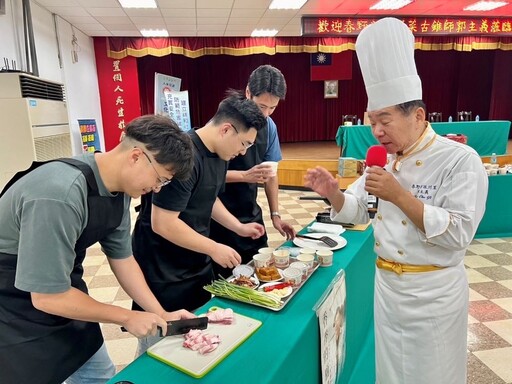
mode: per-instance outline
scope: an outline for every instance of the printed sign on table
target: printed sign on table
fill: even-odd
[[[340,270],[326,290],[324,294],[314,308],[317,314],[320,328],[321,346],[321,358],[322,380],[322,384],[334,384],[340,376],[343,367],[345,356],[345,339],[346,327],[345,312],[346,296],[345,275],[343,270]]]

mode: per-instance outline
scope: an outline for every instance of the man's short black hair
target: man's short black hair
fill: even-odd
[[[179,128],[173,120],[168,117],[157,115],[145,115],[132,120],[125,128],[125,138],[131,139],[143,144],[147,150],[151,152],[157,162],[173,173],[175,179],[187,179],[193,167],[193,151],[192,142],[190,136]]]
[[[239,91],[229,90],[226,98],[221,101],[219,105],[216,113],[212,119],[213,123],[217,125],[227,121],[235,126],[242,131],[247,132],[250,128],[254,128],[258,131],[262,129],[266,126],[267,122],[265,117],[256,103],[249,99],[247,99],[243,93]]]
[[[283,100],[285,99],[287,88],[285,79],[280,70],[270,65],[261,65],[252,72],[248,81],[248,88],[251,96],[258,96],[265,93],[269,93]]]

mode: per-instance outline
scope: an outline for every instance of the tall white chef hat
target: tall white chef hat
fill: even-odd
[[[422,85],[416,69],[414,58],[414,36],[407,26],[401,21],[395,18],[388,17],[380,20],[368,26],[361,31],[356,41],[356,51],[363,77],[368,97],[368,111],[377,110],[410,101],[422,99]]]

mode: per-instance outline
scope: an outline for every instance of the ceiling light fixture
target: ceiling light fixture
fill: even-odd
[[[269,6],[269,9],[299,9],[305,4],[307,0],[273,0]]]
[[[141,29],[140,31],[143,37],[168,37],[169,35],[168,31],[165,29]]]
[[[251,33],[251,37],[271,37],[275,36],[278,32],[278,30],[274,29],[256,29]]]
[[[119,2],[123,8],[157,8],[157,6],[155,0],[119,0]]]
[[[402,8],[409,4],[413,2],[413,0],[382,0],[370,7],[370,10],[394,10]]]
[[[489,11],[506,5],[509,3],[502,1],[480,1],[478,2],[470,5],[462,9],[465,11]]]

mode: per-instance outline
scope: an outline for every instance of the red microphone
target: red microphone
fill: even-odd
[[[382,168],[386,165],[387,161],[387,152],[384,146],[380,145],[376,145],[369,147],[366,157],[366,166],[370,167],[377,166]]]

